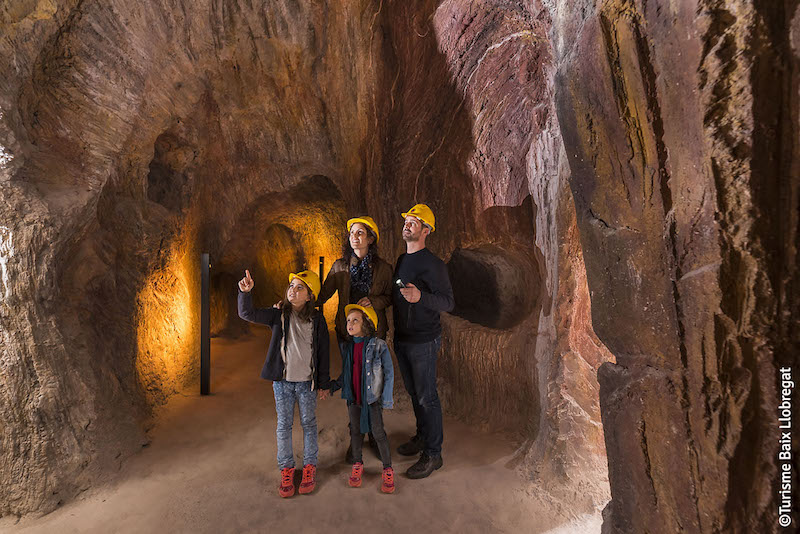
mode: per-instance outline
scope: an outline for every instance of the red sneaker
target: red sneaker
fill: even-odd
[[[393,493],[395,489],[394,476],[393,467],[388,467],[383,469],[381,491],[385,493]]]
[[[362,482],[363,463],[359,462],[358,463],[354,463],[352,469],[350,477],[348,481],[350,487],[360,487]]]
[[[285,498],[294,495],[295,491],[295,487],[293,483],[295,468],[285,468],[281,469],[281,482],[279,488],[279,493],[281,497]]]
[[[309,494],[314,490],[316,482],[316,466],[312,464],[306,464],[303,469],[302,481],[299,487],[299,493],[304,494]]]

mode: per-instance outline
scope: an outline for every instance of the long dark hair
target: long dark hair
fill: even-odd
[[[312,298],[304,304],[304,306],[296,313],[301,321],[310,321],[316,311],[315,306],[315,300],[310,288],[303,282],[306,287],[309,294]],[[283,317],[287,313],[292,313],[293,309],[292,303],[285,297],[292,282],[285,288],[283,301],[281,305],[281,310]]]
[[[377,236],[373,230],[366,225],[363,225],[367,232],[368,237],[373,238],[373,242],[368,246],[368,251],[371,255],[373,263],[378,257],[377,244],[378,240]],[[354,255],[354,251],[349,242],[350,229],[344,235],[342,254],[342,258],[349,266],[350,258]]]

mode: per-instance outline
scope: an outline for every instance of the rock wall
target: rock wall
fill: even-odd
[[[604,505],[608,499],[607,472],[601,431],[596,368],[612,356],[593,335],[568,176],[555,107],[553,78],[555,73],[549,38],[550,14],[537,3],[448,1],[392,3],[383,6],[391,47],[385,56],[396,61],[398,73],[388,88],[387,135],[380,198],[398,198],[398,203],[379,202],[368,206],[386,222],[397,216],[386,208],[428,201],[437,213],[437,228],[428,245],[448,262],[460,250],[480,251],[488,246],[526,257],[536,278],[535,301],[517,325],[498,328],[456,317],[445,317],[443,338],[450,348],[443,351],[440,362],[443,403],[460,417],[490,430],[512,430],[523,438],[519,460],[532,484],[525,489],[533,497],[561,507],[566,517]],[[502,269],[494,269],[495,278],[502,281]]]
[[[212,253],[214,332],[236,334],[232,282],[252,266],[258,302],[267,306],[283,291],[279,273],[337,257],[344,219],[367,211],[381,226],[380,252],[392,262],[402,250],[400,211],[426,201],[438,216],[430,245],[455,274],[472,268],[484,294],[458,285],[458,310],[443,319],[445,344],[440,363],[443,400],[449,412],[489,431],[514,432],[522,443],[519,458],[531,497],[562,507],[565,517],[604,505],[612,488],[604,528],[607,532],[770,531],[774,526],[776,366],[794,362],[798,341],[797,231],[798,215],[797,3],[635,0],[501,2],[450,0],[305,2],[277,1],[124,2],[13,0],[0,7],[0,395],[0,514],[48,511],[109,474],[145,441],[150,410],[196,377],[197,254]]]
[[[343,220],[353,214],[370,212],[382,227],[381,253],[391,261],[402,251],[399,211],[419,201],[431,203],[439,220],[430,246],[443,258],[483,258],[497,316],[445,317],[447,348],[442,355],[443,394],[448,411],[491,430],[511,430],[525,440],[531,474],[542,454],[599,425],[594,367],[608,355],[597,342],[569,352],[579,370],[570,374],[566,351],[571,333],[592,337],[589,320],[569,322],[574,293],[584,286],[581,267],[558,246],[562,236],[575,234],[554,103],[547,13],[534,6],[484,2],[192,2],[7,2],[0,12],[3,80],[0,84],[0,143],[2,147],[3,299],[0,306],[3,442],[0,514],[47,511],[111,471],[144,441],[150,410],[197,375],[197,254],[202,250],[212,253],[214,332],[237,334],[231,283],[249,266],[256,275],[256,300],[267,306],[283,291],[278,272],[316,266],[316,256],[337,257]],[[568,484],[586,463],[603,464],[602,444],[595,438],[583,453],[561,446],[558,483]],[[587,507],[607,500],[602,468]],[[512,397],[501,394],[508,381],[518,384]],[[537,287],[526,296],[505,287]],[[474,298],[466,295],[459,309],[474,308]]]
[[[797,49],[790,44],[790,25],[797,27],[796,3],[604,1],[553,5],[553,39],[557,56],[556,100],[567,156],[590,292],[595,331],[617,359],[600,367],[600,398],[613,499],[605,511],[604,532],[771,532],[777,530],[776,475],[777,433],[776,367],[796,360],[798,336],[789,326],[798,320],[796,248],[798,215],[797,128]]]
[[[372,65],[369,34],[374,10],[370,3],[319,4],[207,2],[203,3],[41,2],[14,1],[0,8],[1,37],[0,128],[0,224],[2,228],[3,299],[0,303],[0,416],[3,426],[0,467],[0,514],[47,511],[116,470],[120,461],[143,445],[150,409],[197,376],[197,256],[202,249],[222,259],[233,238],[249,231],[254,249],[266,237],[251,227],[261,221],[247,217],[274,197],[321,176],[334,190],[327,218],[295,219],[292,224],[323,236],[338,233],[343,213],[335,198],[355,199],[365,164],[365,141],[374,123],[374,111],[367,96],[379,65]],[[307,258],[330,253],[329,243],[302,238]],[[301,215],[302,199],[284,198],[283,208]],[[259,263],[254,251],[234,268]]]

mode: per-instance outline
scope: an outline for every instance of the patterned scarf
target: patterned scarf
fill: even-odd
[[[350,270],[351,286],[356,288],[363,293],[368,294],[371,288],[372,282],[372,270],[371,266],[372,260],[372,253],[370,251],[354,265],[350,265]],[[357,258],[354,252],[353,256]]]

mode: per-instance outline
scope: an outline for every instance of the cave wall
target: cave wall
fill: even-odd
[[[589,511],[613,497],[605,512],[605,531],[770,531],[774,461],[775,366],[796,354],[797,135],[797,3],[634,0],[539,2],[432,0],[318,2],[275,1],[125,2],[17,0],[0,5],[0,325],[0,414],[3,424],[0,476],[0,514],[48,511],[110,473],[145,441],[150,410],[192,380],[196,370],[196,275],[192,264],[200,250],[209,251],[220,275],[213,322],[223,331],[231,296],[221,288],[250,265],[265,277],[294,262],[316,267],[316,255],[336,256],[342,221],[354,214],[369,212],[381,226],[381,254],[392,262],[402,250],[400,210],[427,201],[438,217],[430,248],[450,263],[492,251],[508,265],[524,266],[537,290],[523,305],[497,291],[496,301],[521,310],[496,322],[465,313],[443,317],[445,345],[440,362],[443,401],[448,412],[492,432],[514,430],[522,440],[519,458],[533,498],[571,505],[565,514]],[[500,284],[512,270],[490,260],[481,263],[488,278]],[[280,284],[258,281],[258,299],[268,306]],[[512,380],[521,385],[510,398],[496,393]],[[295,256],[263,255],[289,243]]]
[[[796,251],[798,214],[797,129],[797,47],[790,43],[790,24],[797,30],[797,2],[716,2],[602,1],[552,5],[553,37],[557,65],[556,102],[567,157],[588,281],[594,329],[617,360],[599,367],[600,397],[613,500],[604,512],[604,532],[771,532],[777,529],[776,479],[777,427],[776,367],[797,361],[798,337],[789,325],[797,321]]]
[[[508,280],[515,268],[527,271],[536,297],[502,296],[520,315],[489,326],[456,316],[443,319],[448,349],[442,353],[442,393],[448,412],[491,431],[511,429],[526,442],[520,459],[534,477],[558,476],[571,495],[589,495],[584,504],[591,509],[607,499],[602,443],[595,439],[587,450],[566,444],[599,428],[595,367],[610,356],[597,341],[580,348],[569,339],[591,337],[590,320],[569,320],[573,306],[586,301],[581,262],[570,261],[559,240],[576,235],[553,101],[548,14],[538,6],[483,2],[202,2],[198,3],[48,2],[8,2],[0,12],[3,79],[0,83],[2,167],[3,270],[5,297],[2,301],[3,447],[0,514],[49,510],[112,471],[145,441],[150,410],[196,378],[197,298],[195,259],[200,250],[209,251],[218,276],[214,294],[215,331],[230,327],[231,296],[223,286],[249,266],[266,277],[293,262],[315,268],[317,255],[336,257],[342,220],[355,213],[370,212],[382,228],[381,253],[392,262],[403,249],[399,212],[416,202],[431,203],[439,221],[430,247],[448,262],[453,251],[497,251],[505,266],[489,262],[496,284]],[[281,284],[257,280],[258,302],[269,306]],[[520,384],[516,395],[506,399],[497,387],[512,379]],[[588,493],[579,488],[581,470],[591,463],[591,474]],[[319,205],[303,191],[321,184]],[[289,243],[294,251],[285,257],[271,253]],[[277,222],[289,228],[279,236],[268,229]],[[478,385],[471,397],[462,384]]]
[[[569,167],[564,153],[554,101],[554,66],[549,37],[551,14],[538,3],[423,1],[384,4],[387,65],[396,65],[396,76],[387,68],[385,83],[386,146],[377,201],[368,202],[369,211],[378,215],[379,224],[398,220],[387,231],[401,253],[397,208],[428,201],[437,215],[437,229],[427,244],[449,263],[455,250],[477,251],[488,245],[523,256],[537,276],[535,303],[516,326],[493,328],[449,314],[442,319],[445,345],[439,364],[442,402],[448,412],[488,430],[510,430],[523,438],[518,461],[529,479],[528,494],[551,503],[572,502],[577,513],[593,510],[608,501],[607,472],[598,398],[597,367],[613,357],[593,334],[571,192],[568,186]],[[513,384],[519,385],[509,394],[496,395]]]
[[[310,175],[328,177],[340,197],[354,199],[368,158],[362,157],[375,116],[367,96],[377,65],[371,65],[370,31],[374,10],[369,2],[324,4],[207,2],[201,3],[5,2],[1,12],[0,143],[2,147],[0,219],[3,230],[3,291],[0,313],[1,410],[3,426],[0,466],[0,514],[48,511],[119,469],[119,463],[145,443],[150,409],[196,378],[197,254],[203,249],[220,259],[232,235],[253,222],[243,218],[264,195],[287,191]],[[335,229],[323,222],[306,231]],[[308,256],[323,252],[310,246]],[[333,211],[338,226],[343,213]]]

